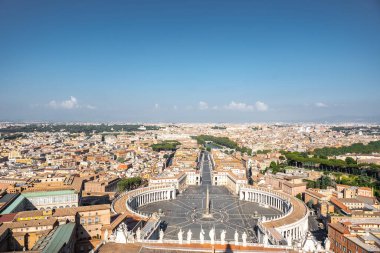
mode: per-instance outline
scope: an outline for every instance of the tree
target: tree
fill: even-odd
[[[193,139],[197,140],[197,143],[200,145],[205,145],[207,141],[208,142],[211,142],[215,144],[216,145],[221,146],[238,151],[245,153],[249,152],[249,149],[245,147],[241,147],[235,142],[231,140],[227,137],[219,137],[208,135],[201,135],[197,136],[192,136]]]
[[[299,193],[295,196],[299,199],[302,200],[302,195],[303,194]]]
[[[177,149],[177,145],[178,146],[181,144],[177,141],[173,141],[167,140],[160,143],[151,145],[151,147],[153,150],[158,152],[163,151],[173,151]]]
[[[124,163],[125,161],[126,160],[122,157],[118,157],[120,158],[117,158],[117,161],[120,163]]]
[[[276,162],[272,161],[270,164],[270,168],[274,169],[278,167],[277,166]]]
[[[349,165],[353,164],[357,164],[356,160],[351,157],[346,157],[345,160],[345,162]]]
[[[117,184],[118,191],[122,192],[123,191],[136,189],[137,188],[143,184],[143,181],[141,177],[134,177],[130,178],[125,178],[120,180]]]
[[[376,152],[380,152],[380,141],[372,141],[365,145],[362,143],[355,143],[349,146],[344,146],[336,148],[334,147],[326,147],[318,149],[317,149],[313,152],[321,157],[321,155],[326,156],[334,156],[343,155],[348,153],[365,154],[370,154]]]

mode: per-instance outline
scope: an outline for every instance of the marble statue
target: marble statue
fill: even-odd
[[[226,230],[223,229],[220,236],[221,240],[221,244],[224,245],[225,244]]]
[[[288,246],[292,246],[292,240],[291,236],[289,236],[285,239],[287,239],[287,242]]]
[[[209,231],[209,235],[211,242],[211,244],[214,244],[215,242],[215,228],[213,228]]]
[[[187,243],[190,244],[191,242],[192,233],[190,229],[189,229],[187,233]]]
[[[107,243],[109,239],[109,233],[107,228],[104,233],[104,238]]]
[[[109,241],[114,242],[116,241],[116,237],[115,233],[111,233],[111,235],[109,237]]]
[[[205,231],[204,232],[203,227],[200,232],[200,240],[202,245],[204,243],[204,239]]]
[[[164,232],[162,229],[160,229],[159,234],[159,242],[162,243],[163,242]]]
[[[302,250],[306,252],[312,252],[317,251],[317,243],[318,243],[314,236],[312,236],[310,232],[307,232],[305,241],[302,244]]]
[[[246,247],[247,245],[247,235],[245,231],[242,235],[243,246]]]
[[[135,240],[134,235],[136,234],[131,231],[128,231],[127,234],[127,240],[128,242],[132,242],[132,244]]]
[[[178,239],[180,244],[184,243],[183,242],[183,232],[181,228],[180,229],[178,233]]]
[[[263,237],[263,242],[264,246],[267,246],[269,243],[269,239],[267,234],[265,233]]]
[[[320,252],[322,250],[322,246],[320,242],[318,240],[316,248],[317,252]]]
[[[136,231],[136,239],[139,243],[141,240],[141,231],[140,226]]]
[[[235,230],[234,238],[235,240],[235,245],[238,245],[239,241],[238,239],[239,237],[237,230]]]
[[[330,249],[330,245],[331,247],[330,242],[330,241],[328,237],[327,237],[324,242],[324,246],[326,251],[329,251]]]
[[[119,226],[116,230],[116,235],[115,242],[118,243],[127,243],[127,239],[126,235],[123,230],[121,226]]]

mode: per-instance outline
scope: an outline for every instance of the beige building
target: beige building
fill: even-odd
[[[284,174],[285,173],[278,173],[276,174],[269,174],[265,175],[265,183],[271,186],[272,186],[272,188],[277,190],[281,190],[286,193],[293,196],[304,193],[306,191],[306,187],[307,183],[303,181],[303,177]]]
[[[117,177],[97,176],[94,180],[86,182],[84,185],[84,191],[86,192],[99,193],[109,192],[113,192],[117,191],[117,184],[120,180],[121,179]]]

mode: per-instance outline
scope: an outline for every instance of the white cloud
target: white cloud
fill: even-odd
[[[174,105],[173,108],[174,110],[178,110],[178,106],[176,105]]]
[[[205,101],[200,101],[198,105],[198,108],[201,110],[207,110],[208,108],[208,103],[204,102]]]
[[[232,101],[227,105],[223,107],[228,110],[242,111],[246,112],[253,111],[267,111],[268,109],[268,105],[260,101],[258,101],[253,105],[247,104],[242,102],[238,102]]]
[[[254,110],[254,106],[239,102],[231,101],[230,104],[226,105],[224,108],[229,110],[246,111],[252,111]]]
[[[257,101],[255,104],[256,109],[259,111],[267,111],[268,109],[268,105],[260,101]]]
[[[154,106],[154,109],[159,109],[159,104],[156,103]]]
[[[324,103],[320,102],[315,103],[315,106],[321,108],[328,107],[328,105]]]
[[[96,109],[96,107],[91,105],[86,105],[86,108],[92,110]]]
[[[219,110],[219,107],[216,105],[212,107],[212,110]]]
[[[61,109],[70,110],[80,108],[92,109],[90,110],[96,109],[96,107],[91,105],[80,105],[76,97],[72,96],[69,96],[71,97],[67,100],[61,101],[51,100],[48,104],[48,106],[54,109]]]

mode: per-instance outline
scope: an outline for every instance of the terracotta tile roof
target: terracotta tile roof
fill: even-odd
[[[103,204],[101,205],[81,206],[77,207],[61,208],[57,209],[54,211],[52,216],[55,217],[70,216],[74,216],[79,212],[95,211],[100,210],[105,210],[110,209],[110,205],[108,204]],[[43,212],[42,210],[35,210],[31,211],[26,211],[20,212],[16,214],[15,219],[31,217],[35,217],[44,216]],[[49,216],[50,215],[45,215],[45,216]]]
[[[349,208],[336,198],[334,197],[333,196],[330,200],[330,202],[339,208],[343,211],[348,214],[351,214],[351,212]]]
[[[6,226],[9,228],[15,228],[30,227],[45,226],[54,225],[57,221],[56,219],[52,218],[48,219],[34,220],[20,221],[16,221],[11,223],[7,223]]]
[[[350,234],[350,232],[348,228],[344,226],[340,223],[330,223],[329,226],[339,232],[343,234]]]
[[[110,205],[108,204],[101,204],[103,205],[98,205],[84,206],[76,207],[64,208],[56,209],[53,215],[55,217],[67,216],[71,216],[76,215],[77,212],[84,212],[101,210],[105,210],[109,209],[110,211]]]
[[[11,214],[6,214],[0,215],[0,223],[4,223],[13,221],[13,220],[16,215],[15,213],[9,213]]]

